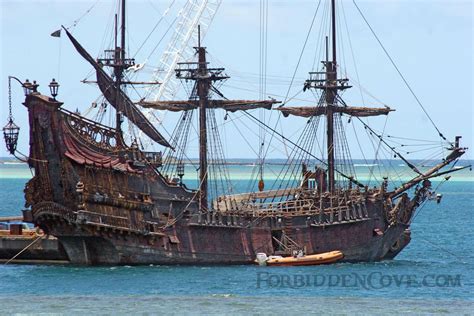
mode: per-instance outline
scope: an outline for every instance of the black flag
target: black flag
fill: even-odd
[[[61,35],[61,29],[57,30],[52,33],[51,34],[52,37],[60,37]]]

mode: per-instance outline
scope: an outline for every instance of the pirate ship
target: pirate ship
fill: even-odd
[[[35,83],[22,83],[27,95],[24,104],[29,113],[30,141],[29,164],[35,174],[25,187],[27,209],[23,217],[59,239],[72,263],[86,265],[119,264],[253,264],[257,253],[272,255],[291,255],[295,250],[309,255],[337,250],[343,253],[343,260],[351,262],[374,261],[393,258],[410,242],[410,224],[415,210],[432,195],[430,179],[456,170],[444,168],[455,163],[465,150],[459,146],[459,137],[450,147],[450,154],[427,170],[421,170],[398,153],[394,152],[417,175],[397,188],[392,187],[388,178],[372,188],[358,180],[347,154],[347,142],[337,140],[341,133],[341,118],[347,116],[356,119],[369,116],[388,115],[392,108],[349,107],[340,96],[341,91],[351,88],[347,79],[340,77],[338,73],[335,0],[331,0],[331,39],[326,37],[326,57],[320,72],[312,72],[303,89],[320,92],[317,106],[293,107],[278,104],[277,100],[228,100],[218,89],[218,83],[228,79],[223,68],[211,68],[207,60],[207,52],[199,40],[195,49],[197,61],[181,62],[176,70],[176,78],[193,83],[189,99],[181,101],[142,100],[134,103],[123,88],[133,83],[126,78],[126,70],[136,63],[125,55],[125,0],[121,0],[120,45],[116,29],[115,47],[105,53],[104,58],[94,59],[68,30],[63,29],[78,53],[94,68],[98,85],[107,103],[116,109],[115,127],[107,126],[65,109],[57,99],[57,82],[52,83],[52,97],[40,94]],[[275,184],[267,191],[262,176],[255,191],[247,193],[211,192],[212,183],[220,181],[224,189],[229,181],[215,117],[215,111],[242,112],[265,130],[286,140],[293,148],[291,156]],[[252,109],[272,110],[283,117],[295,116],[304,118],[305,127],[299,141],[293,141],[251,113]],[[186,161],[185,151],[192,120],[198,114],[199,176],[197,188],[189,189],[183,181]],[[139,108],[179,112],[181,116],[170,141],[166,140]],[[164,148],[164,152],[145,152],[138,144],[141,140],[125,141],[122,125],[125,118],[151,140]],[[319,156],[311,149],[321,116],[326,119],[326,157]],[[15,155],[18,130],[11,117],[4,130],[8,150]],[[383,135],[370,131],[384,144]]]

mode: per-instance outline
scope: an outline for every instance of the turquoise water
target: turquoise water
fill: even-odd
[[[417,214],[412,225],[412,243],[394,260],[375,263],[347,264],[337,264],[325,266],[283,268],[250,266],[220,267],[178,267],[155,266],[133,267],[87,267],[28,265],[0,265],[0,304],[2,311],[25,313],[82,313],[88,311],[109,314],[113,313],[202,314],[234,313],[239,314],[298,314],[322,311],[335,314],[379,314],[387,312],[418,314],[472,314],[474,309],[474,252],[473,239],[474,184],[471,171],[464,171],[459,175],[454,177],[438,188],[443,197],[441,204],[428,203]],[[19,165],[0,165],[0,216],[17,215],[23,204],[23,187],[28,178],[28,169]],[[234,187],[242,191],[248,187],[249,166],[234,166],[231,175]]]

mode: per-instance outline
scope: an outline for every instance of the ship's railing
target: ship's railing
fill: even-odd
[[[260,220],[267,218],[272,219],[272,225],[279,227],[285,226],[283,219],[288,219],[294,217],[305,217],[305,221],[304,224],[308,226],[315,226],[339,224],[358,221],[364,221],[370,218],[368,209],[365,202],[358,202],[353,204],[322,209],[290,210],[281,212],[276,210],[262,210],[255,213],[254,216]],[[303,224],[301,221],[299,225]]]
[[[296,200],[292,200],[280,202],[255,203],[249,204],[244,205],[244,210],[251,211],[256,215],[258,215],[258,213],[271,211],[272,212],[289,212],[301,210],[310,211],[315,211],[320,209],[314,205],[315,201],[312,199],[298,199]]]
[[[162,165],[162,153],[160,152],[147,152],[141,151],[137,149],[137,150],[126,151],[128,152],[126,154],[131,153],[132,157],[130,157],[134,164],[134,165],[139,166],[140,164],[144,165],[146,163],[155,167],[158,167]]]
[[[233,212],[237,211],[242,212],[269,211],[288,212],[297,210],[316,211],[320,209],[335,208],[339,208],[365,200],[365,194],[354,190],[350,191],[340,192],[333,194],[327,193],[319,194],[313,190],[303,190],[300,189],[291,191],[290,199],[282,200],[271,196],[268,198],[259,198],[259,197],[243,199],[234,199],[232,195],[220,197],[218,201],[213,203],[216,210],[225,212],[228,211]],[[252,197],[254,194],[240,194]],[[216,206],[220,206],[219,210]],[[239,195],[234,196],[239,197]],[[230,207],[225,206],[230,205]]]
[[[61,108],[60,111],[61,111],[66,122],[71,129],[78,134],[87,141],[100,148],[107,150],[114,150],[117,144],[116,133],[114,129],[82,117],[75,113],[66,110]]]
[[[286,201],[261,203],[255,202],[241,205],[239,209],[229,213],[242,214],[247,214],[257,218],[272,217],[310,216],[312,221],[317,224],[322,223],[328,223],[339,222],[347,220],[354,220],[366,218],[369,216],[367,208],[365,203],[365,199],[360,195],[349,196],[345,195],[327,195],[327,196],[316,198],[310,198],[290,200]]]
[[[287,209],[309,208],[313,210],[320,208],[332,207],[335,205],[343,205],[349,202],[352,203],[356,201],[365,199],[368,193],[355,189],[337,191],[333,193],[325,192],[321,194],[316,190],[299,187],[294,188],[273,190],[268,191],[244,193],[219,196],[214,200],[212,205],[214,210],[221,212],[251,211],[265,209],[280,209],[289,210]]]
[[[153,204],[149,201],[144,201],[132,200],[124,196],[123,198],[112,197],[106,194],[102,194],[97,192],[92,194],[90,193],[85,194],[85,198],[88,203],[98,204],[124,208],[127,209],[135,209],[146,212],[151,210],[153,208]],[[148,196],[142,193],[141,198],[145,200]],[[117,191],[119,194],[121,193]]]
[[[162,166],[162,152],[146,152],[139,150],[137,145],[133,145],[129,147],[124,147],[120,150],[117,150],[117,134],[116,130],[83,117],[77,114],[61,108],[60,110],[69,128],[84,140],[92,145],[109,152],[115,152],[115,154],[131,161],[137,167],[144,166],[147,164],[157,167]]]
[[[143,219],[137,218],[133,219],[133,221],[128,217],[118,216],[88,211],[82,210],[77,212],[77,221],[83,223],[92,224],[106,228],[127,230],[128,231],[144,232],[145,226]]]

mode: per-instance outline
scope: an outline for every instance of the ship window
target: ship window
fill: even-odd
[[[316,187],[316,183],[315,179],[308,179],[308,188],[310,189],[314,189]]]

